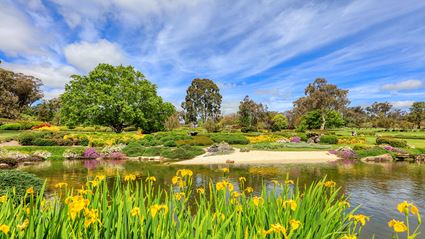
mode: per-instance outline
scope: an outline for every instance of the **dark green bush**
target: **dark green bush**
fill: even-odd
[[[213,144],[214,142],[208,136],[204,135],[199,135],[195,136],[192,136],[191,139],[178,140],[177,143],[177,145],[181,146],[182,145],[201,146],[208,146]]]
[[[40,138],[36,138],[33,142],[32,146],[33,145],[38,146],[55,146],[56,144],[56,142],[51,139]]]
[[[363,144],[356,144],[355,146],[354,144],[353,150],[367,150],[373,148],[374,146],[367,145]]]
[[[173,159],[190,159],[196,157],[196,156],[204,154],[205,152],[203,149],[187,145],[175,148],[168,148],[164,150],[162,150],[161,155],[162,156],[166,158]]]
[[[176,141],[172,140],[168,140],[167,142],[166,140],[163,144],[164,146],[169,147],[176,147],[177,145]]]
[[[25,195],[27,189],[33,186],[34,192],[39,192],[42,185],[41,179],[34,175],[26,172],[13,170],[7,170],[3,171],[0,171],[0,195],[4,195],[14,187],[17,195],[21,197]]]
[[[365,149],[355,150],[356,154],[361,158],[371,156],[376,156],[384,154],[386,154],[390,153],[390,152],[380,147],[371,147],[373,148]]]
[[[241,132],[246,133],[251,132],[255,132],[259,130],[255,127],[253,126],[250,127],[243,127],[241,128]]]
[[[249,144],[249,141],[244,135],[240,134],[214,134],[210,135],[210,137],[215,143],[225,142],[229,144]]]
[[[130,142],[123,150],[123,153],[130,157],[142,156],[145,150],[145,148],[143,145],[136,141],[132,141],[134,142]]]
[[[160,156],[163,149],[163,147],[146,147],[141,156]]]
[[[407,147],[407,141],[400,139],[398,139],[390,137],[377,137],[376,140],[376,144],[380,145],[381,144],[387,144],[393,147],[399,147],[404,148],[402,147]]]
[[[40,138],[44,138],[46,134],[50,134],[47,132],[28,132],[22,134],[18,137],[18,141],[19,141],[21,145],[34,145],[34,142],[35,140]]]
[[[320,137],[320,143],[329,144],[337,144],[338,142],[338,138],[334,135],[324,135]]]

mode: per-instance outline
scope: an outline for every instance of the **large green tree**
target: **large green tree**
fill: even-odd
[[[47,100],[43,100],[43,102],[33,107],[34,112],[37,117],[37,119],[46,122],[51,122],[56,121],[53,123],[59,123],[55,120],[59,118],[59,114],[61,103],[59,98],[52,98],[54,99]]]
[[[164,121],[175,112],[174,106],[170,103],[164,102],[162,98],[157,95],[156,86],[147,80],[143,74],[135,69],[131,66],[114,66],[107,64],[100,64],[85,76],[73,75],[70,83],[66,85],[64,94],[61,97],[62,106],[61,109],[61,120],[68,125],[98,125],[109,126],[117,133],[122,132],[125,127],[130,126],[135,126],[142,129],[147,132],[151,132],[164,129]]]
[[[425,120],[425,102],[423,101],[421,102],[414,102],[411,107],[409,117],[411,121],[417,125],[418,129],[422,128],[421,127],[421,122]]]
[[[321,118],[321,124],[320,128],[321,130],[325,129],[327,123],[326,116],[332,111],[336,111],[340,112],[347,107],[350,102],[347,97],[348,90],[339,89],[336,85],[328,83],[326,79],[322,78],[317,78],[314,82],[309,84],[305,90],[305,96],[300,98],[294,102],[294,110],[297,115],[302,115],[310,111],[319,111]]]
[[[260,121],[264,119],[265,116],[267,111],[264,106],[260,103],[257,103],[250,98],[249,96],[245,96],[245,98],[240,102],[238,114],[239,116],[239,124],[241,127],[242,132],[255,131],[257,130],[257,126]]]
[[[365,108],[368,115],[371,122],[372,122],[374,127],[380,127],[388,129],[389,127],[390,129],[393,124],[393,120],[389,117],[392,111],[393,105],[387,102],[374,102],[373,104]]]
[[[192,82],[188,88],[185,100],[182,104],[185,114],[185,123],[192,123],[196,124],[200,121],[205,122],[209,120],[217,121],[221,115],[221,107],[222,97],[219,88],[212,80],[208,79],[203,79],[196,78]]]
[[[21,73],[17,73],[0,68],[0,117],[9,118],[17,118],[21,112],[27,108],[35,102],[43,97],[42,92],[40,88],[42,85],[41,80],[33,76],[25,75]]]

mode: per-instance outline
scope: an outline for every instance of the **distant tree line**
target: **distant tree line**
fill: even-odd
[[[269,111],[267,106],[256,102],[247,95],[240,102],[238,110],[235,114],[222,115],[221,109],[222,97],[219,87],[212,80],[196,78],[191,83],[186,92],[185,100],[181,105],[183,111],[177,112],[172,104],[164,101],[157,93],[156,85],[147,80],[143,74],[130,66],[113,66],[106,64],[100,64],[86,75],[73,75],[70,82],[65,87],[65,92],[58,98],[43,100],[43,95],[41,89],[42,84],[40,79],[0,68],[0,118],[16,119],[32,117],[41,121],[71,126],[82,125],[99,125],[111,127],[115,132],[121,132],[127,127],[135,127],[147,132],[170,130],[180,127],[182,122],[193,127],[201,126],[212,132],[219,131],[225,128],[246,132],[262,130],[277,131],[288,128],[301,130],[312,129],[326,129],[344,126],[361,128],[370,127],[405,129],[421,128],[425,120],[425,102],[414,102],[408,111],[397,110],[389,102],[376,102],[366,107],[357,106],[349,107],[348,90],[340,89],[336,85],[328,83],[325,78],[318,78],[307,86],[303,96],[293,102],[293,109],[283,112]]]

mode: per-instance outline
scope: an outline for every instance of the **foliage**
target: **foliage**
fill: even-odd
[[[83,158],[95,159],[100,157],[100,155],[95,148],[91,147],[89,147],[85,149],[83,154]]]
[[[371,147],[373,148],[361,149],[355,150],[357,155],[360,157],[358,158],[362,158],[370,156],[375,156],[382,155],[388,153],[388,151],[380,147]]]
[[[214,142],[211,138],[205,135],[199,135],[195,136],[192,136],[191,139],[187,139],[181,140],[176,141],[177,145],[183,145],[202,146],[208,146],[213,144]]]
[[[208,79],[201,79],[197,78],[192,81],[186,92],[185,102],[182,103],[182,107],[184,110],[184,117],[186,123],[192,123],[205,122],[209,120],[217,121],[221,114],[221,107],[222,97],[219,88],[212,80]]]
[[[202,126],[210,133],[217,132],[221,131],[221,127],[220,124],[213,120],[207,120]]]
[[[293,143],[300,143],[301,142],[301,138],[298,136],[294,136],[290,138],[290,142]]]
[[[14,123],[7,123],[0,126],[0,130],[26,130],[30,129],[34,126],[38,124],[37,122],[16,122]]]
[[[43,102],[35,106],[34,109],[36,115],[38,120],[45,122],[52,122],[59,123],[59,113],[61,105],[60,99],[59,98],[55,98],[53,99],[47,100],[43,100]]]
[[[0,68],[0,117],[9,118],[17,118],[21,112],[22,113],[24,109],[43,97],[42,92],[40,88],[42,85],[41,80],[33,76],[25,75],[21,73],[17,73]]]
[[[410,114],[409,116],[412,121],[416,124],[418,129],[422,128],[421,127],[421,122],[425,120],[425,102],[423,101],[421,102],[414,102],[411,107],[410,110]]]
[[[73,144],[78,145],[97,147],[103,147],[109,145],[124,143],[129,143],[130,141],[144,139],[145,135],[138,133],[123,133],[119,134],[105,133],[95,132],[97,133],[77,133],[79,134],[73,133],[64,135],[62,139],[73,142]]]
[[[319,129],[324,130],[327,124],[327,116],[331,111],[335,111],[339,112],[346,108],[346,107],[350,102],[347,97],[348,90],[343,90],[332,84],[328,84],[326,79],[321,78],[317,78],[313,83],[309,84],[305,90],[305,96],[299,99],[294,102],[294,110],[297,114],[302,115],[310,111],[317,111],[319,114],[319,118],[321,119]]]
[[[288,150],[292,150],[292,149],[297,151],[304,150],[302,151],[313,150],[321,150],[330,149],[331,147],[327,145],[313,144],[309,144],[305,142],[295,143],[275,143],[263,142],[261,143],[257,143],[252,145],[253,150],[254,149],[261,150],[280,150],[284,151]]]
[[[327,144],[337,144],[338,142],[338,137],[334,135],[324,135],[320,136],[320,143]]]
[[[306,113],[302,118],[302,123],[301,123],[305,128],[310,129],[318,129],[322,127],[323,123],[323,117],[321,112],[316,110],[315,111],[311,111]],[[341,127],[344,123],[344,121],[340,113],[339,113],[335,111],[330,111],[325,115],[326,127],[328,128]]]
[[[157,238],[221,238],[225,235],[230,238],[263,238],[269,236],[273,238],[301,238],[305,239],[320,238],[338,239],[344,236],[357,237],[369,218],[361,214],[356,214],[356,209],[350,210],[348,200],[333,181],[322,180],[307,187],[301,191],[301,187],[293,184],[293,180],[287,180],[287,183],[277,182],[271,193],[267,193],[266,184],[258,189],[259,194],[252,194],[253,189],[243,181],[236,186],[225,178],[219,182],[212,182],[197,189],[193,182],[193,172],[189,170],[179,170],[171,181],[175,186],[165,189],[156,189],[156,176],[126,175],[122,178],[117,177],[114,184],[109,188],[102,174],[87,182],[83,190],[72,190],[58,183],[58,193],[45,203],[43,191],[37,196],[32,196],[29,202],[22,201],[15,204],[13,195],[0,204],[2,223],[7,226],[9,235],[18,235],[22,238],[36,238],[40,237],[51,238]],[[191,206],[188,201],[197,201]],[[25,213],[29,207],[30,214]],[[122,186],[123,181],[126,185]]]
[[[70,83],[66,85],[64,94],[61,97],[62,106],[61,111],[61,118],[66,125],[76,125],[80,124],[89,125],[97,125],[108,126],[118,133],[122,132],[125,127],[133,125],[144,130],[146,132],[158,131],[164,129],[163,125],[166,119],[175,112],[173,104],[163,102],[162,98],[157,95],[156,86],[147,80],[141,72],[137,71],[131,66],[126,67],[120,66],[115,67],[107,64],[100,64],[86,76],[73,75]]]
[[[41,179],[34,175],[26,172],[13,170],[5,170],[0,172],[0,195],[6,195],[8,191],[10,193],[14,187],[16,198],[17,200],[25,195],[27,189],[32,187],[35,192],[40,192],[41,187],[42,183]],[[4,206],[0,202],[0,207]],[[4,212],[2,208],[1,212]]]
[[[282,138],[281,136],[273,134],[261,134],[263,135],[251,136],[247,136],[248,139],[251,144],[253,144],[263,142],[276,142],[277,140]]]
[[[272,119],[272,131],[279,131],[288,127],[288,120],[286,116],[282,114],[276,114]]]
[[[264,118],[266,110],[264,106],[262,104],[258,104],[252,100],[249,96],[245,96],[245,98],[240,102],[238,114],[239,116],[239,124],[241,128],[241,131],[244,132],[257,131],[257,125],[260,120]]]
[[[161,151],[160,155],[163,157],[171,159],[190,159],[203,154],[205,153],[203,149],[197,147],[193,147],[188,145],[184,145],[176,148],[166,148]]]
[[[402,148],[407,147],[407,141],[400,139],[398,139],[390,137],[380,137],[380,136],[376,138],[376,144],[380,145],[381,144],[387,144],[394,147],[400,147]]]
[[[231,144],[249,144],[249,140],[242,134],[234,134],[216,133],[218,134],[214,134],[210,135],[211,140],[217,143],[225,142]]]
[[[82,148],[69,148],[64,151],[63,156],[66,159],[80,159],[82,156],[84,152],[84,149]]]
[[[165,120],[164,124],[165,130],[170,131],[171,131],[179,127],[180,125],[179,117],[178,113],[174,113]]]
[[[345,160],[354,160],[358,158],[356,152],[349,147],[341,147],[339,148],[334,150],[330,150],[329,153],[336,155],[342,159]]]
[[[365,137],[355,136],[349,136],[345,137],[338,137],[338,144],[365,144],[366,142],[366,141]]]

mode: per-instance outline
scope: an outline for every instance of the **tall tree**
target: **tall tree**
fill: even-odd
[[[23,73],[17,73],[0,68],[0,117],[11,118],[16,118],[24,109],[43,97],[42,92],[40,88],[42,84],[40,79],[32,76],[21,74]]]
[[[131,66],[114,66],[107,64],[100,64],[86,76],[73,75],[70,83],[66,85],[64,94],[61,97],[62,106],[61,109],[61,120],[68,125],[76,125],[80,124],[109,126],[117,133],[122,132],[125,127],[133,125],[148,132],[158,131],[164,129],[164,121],[175,112],[174,106],[170,103],[164,102],[162,98],[157,95],[156,86],[147,80],[142,73],[136,70]]]
[[[411,107],[410,110],[409,118],[410,118],[412,122],[416,124],[419,130],[421,127],[421,122],[425,120],[425,102],[423,101],[421,102],[414,102]]]
[[[46,122],[50,122],[54,121],[55,118],[57,118],[60,110],[61,103],[59,98],[53,98],[55,99],[45,100],[39,104],[34,107],[34,111],[37,116],[38,120],[40,120]]]
[[[356,127],[360,128],[366,121],[367,123],[367,114],[364,109],[360,106],[356,106],[354,107],[350,107],[345,110],[343,114],[344,115],[344,119],[349,127]]]
[[[393,120],[389,117],[393,107],[390,103],[386,102],[375,102],[370,106],[366,107],[366,112],[367,112],[370,119],[373,123],[374,128],[375,127],[380,127],[388,129],[389,127],[390,129],[393,124]]]
[[[297,114],[301,113],[304,114],[310,111],[316,110],[320,113],[321,117],[321,124],[320,128],[321,130],[325,129],[326,123],[326,115],[331,111],[336,111],[341,112],[350,102],[347,97],[348,90],[339,89],[336,85],[332,84],[328,84],[327,80],[323,78],[317,78],[314,82],[309,84],[305,90],[305,96],[300,98],[294,102],[295,113]]]
[[[207,79],[201,79],[197,78],[192,81],[186,92],[187,94],[185,100],[182,104],[182,108],[184,109],[185,113],[185,119],[186,123],[193,123],[197,124],[199,121],[204,122],[211,120],[216,121],[220,118],[221,114],[221,107],[222,97],[220,93],[219,87],[211,80]]]
[[[252,100],[249,96],[245,96],[245,98],[240,102],[238,114],[239,116],[239,123],[241,127],[241,130],[245,132],[252,131],[256,131],[258,122],[263,119],[266,113],[266,110],[264,106],[260,103],[258,104]]]

